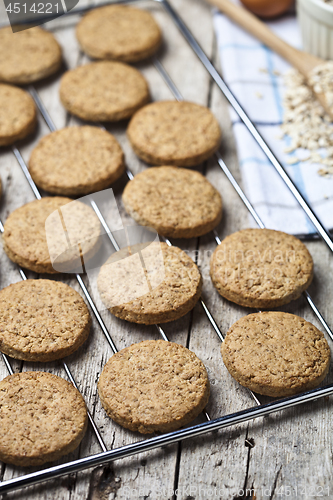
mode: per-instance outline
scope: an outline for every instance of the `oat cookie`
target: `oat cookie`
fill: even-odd
[[[123,201],[126,211],[141,225],[152,227],[160,234],[168,237],[183,238],[188,238],[200,236],[209,232],[220,222],[222,214],[222,202],[220,194],[204,176],[198,172],[191,170],[169,166],[162,166],[150,168],[136,175],[134,179],[127,184],[123,193]]]
[[[266,229],[246,229],[232,234],[225,238],[215,251],[211,259],[210,274],[214,285],[222,296],[231,301],[243,306],[257,308],[268,308],[280,306],[298,298],[301,294],[311,283],[313,276],[313,263],[312,258],[304,244],[294,236],[278,231]]]
[[[133,62],[142,60],[152,55],[158,50],[162,39],[159,27],[151,14],[145,11],[131,7],[116,5],[110,5],[95,9],[86,14],[77,26],[76,33],[79,42],[84,51],[92,58],[117,60],[127,62]]]
[[[60,97],[63,104],[68,111],[84,120],[93,121],[117,121],[129,118],[140,108],[149,101],[149,91],[147,82],[138,70],[123,63],[107,61],[102,61],[81,66],[65,73],[61,80],[60,89]]]
[[[276,311],[251,314],[240,319],[230,328],[221,347],[223,360],[229,372],[239,383],[257,393],[275,397],[287,396],[311,389],[320,384],[328,373],[330,360],[330,350],[323,333],[310,323],[295,315]]]
[[[219,147],[221,136],[220,128],[216,119],[209,109],[191,102],[163,101],[149,104],[135,114],[131,120],[127,131],[128,137],[135,152],[139,157],[148,163],[156,165],[192,166],[200,163],[209,158]]]
[[[62,456],[76,450],[86,432],[88,419],[85,403],[80,393],[72,384],[61,378],[49,373],[33,371],[20,373],[8,376],[0,382],[0,461],[21,466],[28,466],[41,465],[47,462],[57,460]]]
[[[42,138],[37,146],[33,151],[29,163],[29,167],[32,178],[39,187],[51,193],[69,196],[83,195],[105,189],[118,179],[125,170],[124,155],[118,142],[113,135],[104,130],[91,126],[75,127],[66,128],[52,133]]]
[[[22,281],[11,285],[0,291],[0,351],[16,359],[32,361],[50,361],[67,356],[79,348],[88,337],[91,325],[91,319],[89,311],[82,297],[73,289],[67,285],[58,281],[40,279]]]
[[[161,340],[148,340],[123,349],[111,357],[103,370],[98,383],[98,391],[103,406],[109,416],[120,425],[131,430],[145,434],[157,431],[164,432],[172,431],[192,421],[205,407],[209,398],[209,382],[205,366],[195,354],[181,345]]]
[[[186,253],[177,247],[170,247],[164,243],[154,242],[148,245],[137,245],[130,248],[125,248],[111,256],[101,268],[97,282],[102,301],[112,314],[120,318],[135,323],[150,324],[170,322],[183,316],[193,308],[199,299],[202,287],[202,279],[198,267]]]
[[[17,141],[26,137],[34,131],[36,126],[36,109],[33,100],[28,93],[14,86],[4,84],[0,84],[0,146],[5,146],[10,145]]]
[[[38,27],[34,27],[17,33],[13,33],[10,27],[0,29],[0,81],[17,84],[27,84],[44,78],[55,73],[60,68],[62,61],[62,52],[60,46],[52,34]]]
[[[83,256],[85,262],[97,251],[100,243],[100,223],[92,209],[80,202],[61,197],[48,197],[25,204],[10,214],[5,223],[3,237],[4,249],[10,259],[21,266],[37,273],[56,273],[60,270],[67,272],[71,272],[75,266],[79,265]],[[47,239],[45,227],[47,221],[49,230]],[[52,266],[52,262],[56,262],[56,269]],[[68,247],[68,239],[72,246]]]

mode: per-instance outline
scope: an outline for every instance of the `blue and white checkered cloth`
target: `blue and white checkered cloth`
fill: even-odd
[[[279,160],[280,160],[299,189],[327,228],[333,228],[333,178],[321,177],[317,173],[321,165],[302,162],[291,165],[286,162],[292,157],[283,151],[290,145],[291,140],[287,137],[281,139],[281,131],[280,127],[283,117],[282,99],[284,90],[283,75],[290,67],[284,60],[233,23],[221,13],[214,11],[214,23],[224,79]],[[238,117],[235,112],[230,110],[236,142],[244,189],[247,195],[267,227],[291,233],[310,233],[315,231],[311,223],[291,193]],[[291,15],[267,24],[279,36],[295,47],[301,47],[300,35],[296,18]]]

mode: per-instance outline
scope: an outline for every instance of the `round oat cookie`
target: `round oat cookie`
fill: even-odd
[[[73,272],[74,268],[80,265],[82,258],[85,262],[98,250],[100,243],[100,223],[93,210],[81,202],[62,197],[45,197],[45,198],[28,203],[17,209],[9,215],[4,226],[3,240],[4,244],[4,249],[10,259],[17,264],[34,272],[41,273]],[[45,224],[49,233],[46,234]]]
[[[169,166],[163,166],[150,168],[138,174],[127,184],[123,193],[123,202],[126,210],[140,225],[152,227],[160,234],[168,237],[181,238],[188,238],[200,236],[209,232],[220,222],[222,215],[222,203],[221,196],[208,180],[198,172],[191,170]]]
[[[230,235],[224,239],[214,252],[210,264],[210,274],[214,285],[223,297],[242,306],[256,308],[270,308],[280,306],[298,298],[301,294],[311,283],[313,276],[313,263],[312,258],[304,244],[294,236],[278,231],[266,229],[245,229]]]
[[[28,93],[14,86],[4,84],[0,84],[0,146],[6,146],[15,143],[16,141],[24,138],[31,134],[35,129],[37,120],[36,115],[36,109],[33,100]]]
[[[80,347],[88,337],[91,325],[91,319],[88,308],[80,295],[72,288],[62,282],[41,279],[22,281],[11,285],[0,291],[0,351],[16,359],[32,361],[52,361],[69,355]]]
[[[223,360],[230,374],[242,385],[260,394],[275,397],[288,396],[311,389],[320,384],[328,373],[330,360],[330,350],[323,333],[310,323],[295,315],[277,311],[251,314],[240,319],[230,328],[221,347]]]
[[[118,179],[125,170],[124,157],[123,151],[115,137],[106,131],[92,126],[78,126],[65,128],[52,133],[42,138],[37,146],[32,152],[29,163],[30,174],[37,185],[50,193],[71,196],[83,195],[105,189]]]
[[[130,7],[117,5],[110,5],[95,9],[86,14],[77,26],[76,33],[79,42],[83,50],[92,58],[117,60],[127,62],[133,62],[142,60],[152,55],[157,51],[161,44],[162,38],[160,29],[156,22],[150,13],[142,10]]]
[[[193,166],[199,164],[210,157],[218,149],[221,138],[221,133],[219,125],[216,119],[209,109],[191,102],[162,101],[149,104],[135,114],[131,120],[127,132],[128,136],[135,153],[142,159],[148,163],[156,165]]]
[[[52,34],[38,27],[34,27],[17,33],[13,33],[10,27],[0,29],[0,81],[17,84],[27,84],[42,79],[55,73],[60,67],[62,63],[62,52],[60,46]]]
[[[56,460],[76,449],[80,443],[86,431],[88,422],[86,406],[83,398],[79,392],[72,384],[57,376],[46,372],[30,371],[8,376],[0,382],[0,461],[20,466],[33,466]]]
[[[116,422],[125,428],[145,434],[157,431],[164,432],[172,431],[192,421],[204,408],[208,402],[210,389],[206,368],[199,358],[192,352],[180,345],[162,340],[148,340],[123,349],[112,356],[105,366],[98,382],[98,391],[103,406],[108,415]]]
[[[138,70],[126,64],[120,62],[103,61],[92,63],[78,67],[65,73],[61,80],[60,87],[60,99],[67,110],[82,119],[95,122],[102,121],[117,121],[129,118],[140,108],[149,101],[149,88],[145,79]]]
[[[186,253],[177,247],[170,247],[165,243],[154,242],[149,244],[133,245],[130,249],[124,248],[111,256],[101,268],[97,282],[99,292],[104,305],[117,317],[135,323],[147,324],[166,323],[182,317],[192,309],[200,298],[202,286],[202,279],[198,267]]]

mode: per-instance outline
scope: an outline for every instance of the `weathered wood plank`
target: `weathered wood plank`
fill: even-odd
[[[232,498],[233,493],[238,491],[239,485],[243,483],[246,471],[248,451],[244,444],[248,425],[244,424],[207,436],[204,441],[199,439],[182,443],[182,450],[178,486],[180,499],[195,498]],[[247,391],[232,380],[223,364],[220,352],[221,343],[208,321],[201,307],[197,305],[195,312],[189,347],[198,354],[207,367],[211,383],[211,397],[207,408],[209,415],[213,418],[249,407],[254,404]],[[230,325],[244,314],[244,309],[231,304],[221,298],[212,285],[209,274],[209,261],[216,244],[212,234],[200,238],[199,253],[199,264],[204,279],[203,298],[216,320],[221,330],[225,334]],[[207,166],[207,177],[222,195],[224,208],[223,219],[217,230],[221,239],[239,228],[246,227],[248,223],[248,214],[215,160],[210,160]],[[234,144],[226,103],[217,89],[213,87],[209,105],[220,123],[224,136],[221,149],[225,161],[235,177],[239,179],[239,173]]]

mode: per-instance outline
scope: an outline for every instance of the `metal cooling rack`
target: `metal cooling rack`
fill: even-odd
[[[207,421],[203,423],[120,447],[112,450],[108,450],[88,409],[89,422],[102,450],[100,453],[28,474],[0,483],[0,494],[76,472],[153,449],[234,425],[333,394],[333,383],[304,393],[261,405],[256,395],[249,391],[256,403],[255,407],[227,415],[213,420],[204,412]],[[149,0],[161,5],[173,21],[231,105],[244,123],[286,184],[315,227],[319,235],[333,252],[333,240],[257,130],[247,115],[182,20],[167,0]],[[220,153],[216,153],[215,159],[260,228],[265,227],[261,219],[224,162]],[[92,310],[105,337],[114,353],[117,349],[84,282],[78,273],[76,278]],[[182,96],[160,61],[155,57],[152,62],[177,100],[182,100]],[[15,145],[12,150],[36,198],[41,200],[41,195],[30,175],[26,163]],[[29,90],[50,131],[54,131],[55,127],[48,112],[34,87],[30,86]],[[115,250],[119,249],[118,244],[107,224],[96,202],[91,198],[91,205],[99,219]],[[309,294],[305,290],[304,297],[333,342],[333,333]],[[213,316],[201,298],[201,305],[216,334],[222,342],[224,337]],[[119,0],[121,1],[100,3],[98,7],[112,3],[120,4],[139,3],[141,0]],[[67,364],[62,360],[63,367],[70,381],[78,388]],[[7,356],[2,353],[2,358],[9,373],[14,373]],[[86,7],[70,11],[67,15],[83,13],[95,7]],[[155,325],[164,340],[169,340],[160,325]],[[17,267],[22,280],[28,279],[23,270]],[[216,243],[221,244],[217,231],[212,231]],[[133,173],[127,169],[126,173],[129,179],[133,179]],[[0,220],[0,233],[5,229]],[[170,246],[171,242],[166,238],[162,238]]]

